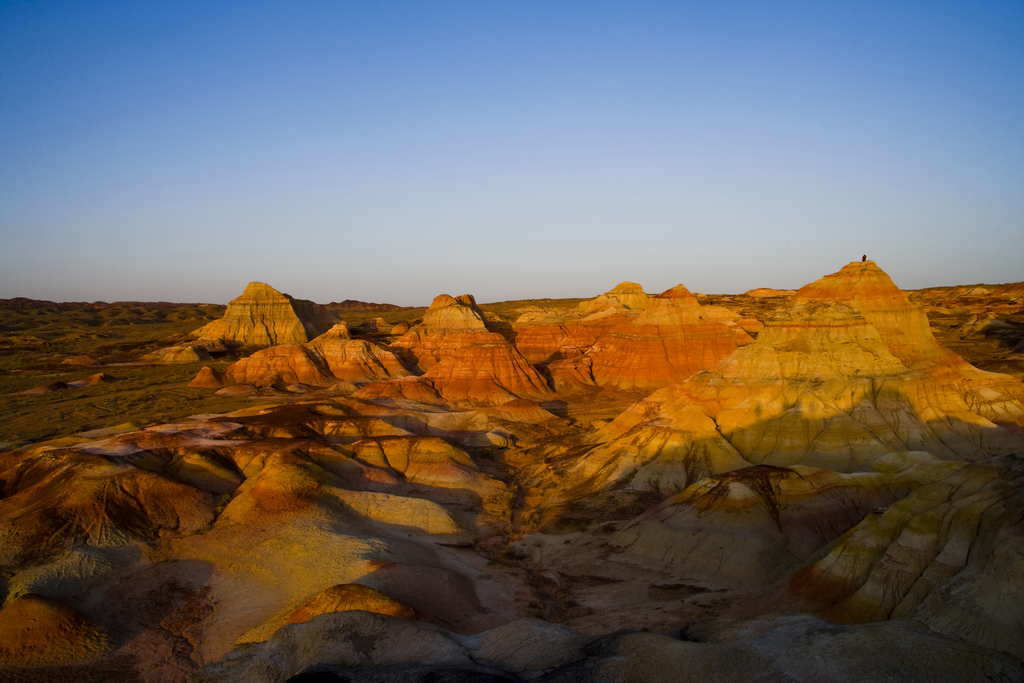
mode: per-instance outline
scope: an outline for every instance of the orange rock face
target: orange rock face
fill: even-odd
[[[358,584],[343,584],[330,587],[296,609],[287,619],[287,624],[305,623],[317,615],[350,610],[358,610],[391,616],[405,619],[422,620],[423,616],[413,608],[377,590]]]
[[[224,386],[223,375],[209,366],[204,366],[198,373],[196,377],[188,384],[189,387],[196,388],[219,388]]]
[[[304,343],[325,332],[339,321],[335,315],[325,308],[307,300],[295,299],[276,290],[264,283],[252,282],[246,288],[242,295],[230,302],[223,318],[212,322],[194,331],[192,336],[220,339],[245,346],[269,346],[290,343]]]
[[[923,309],[911,303],[909,299],[873,261],[851,263],[836,273],[825,277],[800,289],[794,302],[821,301],[832,301],[849,305],[859,313],[877,330],[890,352],[910,369],[922,371],[939,383],[953,382],[961,384],[959,393],[980,391],[982,386],[1016,401],[1024,401],[1024,389],[1019,382],[1008,376],[981,371],[938,342],[934,337]],[[987,417],[1001,419],[1000,411],[984,411]],[[980,404],[993,404],[991,400],[981,399]]]
[[[411,329],[391,344],[389,348],[420,370],[424,372],[440,362],[442,355],[455,344],[445,338],[454,333],[480,333],[488,332],[483,313],[476,305],[472,295],[462,295],[457,298],[444,294],[436,297],[425,314],[422,323]]]
[[[608,330],[625,321],[626,317],[614,316],[592,321],[572,320],[549,323],[531,323],[515,325],[515,346],[530,363],[537,364],[560,360],[570,357],[577,357],[583,354],[599,340]]]
[[[618,289],[629,290],[634,284],[624,283],[604,296],[609,306],[584,318],[549,320],[531,317],[515,325],[515,344],[532,363],[546,364],[557,390],[572,391],[586,386],[613,387],[620,389],[655,388],[681,381],[732,352],[740,344],[750,343],[751,338],[738,323],[741,316],[721,307],[705,309],[687,289],[680,285],[656,296],[630,299]],[[754,330],[758,321],[748,321],[748,325]],[[620,295],[634,310],[619,302]]]
[[[363,382],[392,377],[403,377],[409,374],[400,361],[390,352],[367,341],[351,339],[346,324],[340,323],[307,344],[284,344],[258,351],[228,367],[223,374],[222,384],[247,384],[260,387],[282,384],[301,384],[313,386],[328,386],[341,381]],[[190,386],[220,386],[205,368]]]
[[[592,362],[591,369],[595,383],[600,386],[613,386],[621,389],[636,388],[656,388],[682,381],[736,350],[735,333],[705,313],[695,297],[681,284],[649,300],[647,307],[640,316],[610,329],[587,353]]]
[[[393,382],[377,382],[360,389],[356,396],[369,400],[388,398],[428,402],[444,401],[456,405],[495,405],[518,398],[544,398],[552,393],[545,380],[503,335],[489,330],[483,314],[477,307],[471,294],[455,298],[441,294],[434,300],[421,325],[416,326],[389,347],[409,362],[425,372],[421,377]]]

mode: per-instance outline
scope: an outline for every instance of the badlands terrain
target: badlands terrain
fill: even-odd
[[[682,284],[657,294],[625,281],[596,298],[477,303],[471,295],[439,294],[427,309],[344,301],[319,305],[253,282],[228,306],[132,302],[85,304],[14,299],[0,302],[0,681],[337,682],[953,681],[1024,681],[1024,283],[901,291],[873,261],[857,261],[795,291],[759,289],[740,295],[695,295]]]

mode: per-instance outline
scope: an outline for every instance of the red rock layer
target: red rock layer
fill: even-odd
[[[530,363],[535,364],[546,363],[580,355],[588,350],[610,329],[622,323],[627,318],[619,317],[607,317],[596,321],[565,321],[552,324],[524,324],[515,326],[515,346]]]
[[[621,389],[640,388],[656,388],[683,381],[699,371],[707,368],[736,349],[735,332],[705,314],[694,296],[681,284],[649,300],[647,307],[639,317],[610,329],[588,352],[595,383],[600,386],[613,386]]]
[[[502,335],[486,331],[478,332],[452,332],[444,336],[444,344],[435,348],[441,359],[421,377],[394,382],[376,382],[365,387],[354,395],[364,399],[401,398],[423,402],[435,402],[434,396],[452,404],[496,405],[518,398],[545,398],[552,393],[544,379]]]
[[[423,323],[412,329],[389,347],[426,373],[416,380],[374,383],[360,390],[357,395],[364,399],[400,398],[424,402],[434,402],[439,399],[452,404],[495,405],[517,398],[544,398],[552,393],[543,378],[503,335],[489,330],[483,314],[477,307],[472,296],[464,295],[456,298],[440,294],[423,317]]]

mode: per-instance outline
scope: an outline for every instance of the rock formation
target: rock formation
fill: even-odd
[[[194,388],[219,388],[224,386],[223,375],[207,365],[200,369],[196,377],[187,386]]]
[[[934,341],[924,316],[871,261],[855,263],[800,290],[792,306],[771,318],[756,340],[687,381],[658,391],[636,404],[595,436],[600,445],[579,462],[573,476],[590,482],[584,486],[593,491],[625,477],[637,486],[675,492],[701,477],[759,464],[786,466],[800,464],[850,473],[889,452],[924,450],[944,459],[959,460],[1011,453],[1024,447],[1019,424],[1024,424],[1023,385],[1009,376],[980,372]]]
[[[211,360],[210,354],[203,348],[199,346],[170,346],[145,355],[142,360],[159,364],[185,364],[202,362]]]
[[[641,315],[608,330],[586,354],[594,381],[598,386],[611,386],[619,388],[655,388],[682,381],[734,351],[736,347],[734,332],[704,313],[696,298],[681,284],[650,299]]]
[[[231,301],[223,317],[194,331],[192,336],[220,339],[240,345],[264,347],[290,343],[304,343],[325,332],[339,321],[333,313],[323,307],[306,300],[296,299],[281,293],[264,283],[250,282],[241,296]]]
[[[190,386],[205,387],[246,384],[258,387],[297,384],[323,387],[342,382],[364,382],[393,377],[403,377],[409,374],[400,361],[390,352],[368,341],[351,339],[347,326],[343,321],[307,344],[283,344],[261,350],[229,366],[219,378],[205,367]]]
[[[961,465],[940,461],[926,452],[891,454],[876,461],[868,471],[849,474],[801,466],[783,467],[756,465],[701,479],[642,515],[613,537],[611,544],[629,560],[645,567],[660,567],[677,575],[710,576],[737,586],[767,586],[859,523],[867,514],[892,505],[918,487],[941,479],[955,471]]]
[[[289,616],[286,623],[291,624],[307,622],[314,617],[319,615],[354,610],[376,613],[404,619],[423,620],[423,616],[413,608],[377,590],[358,584],[343,584],[328,588],[299,607]]]
[[[901,679],[951,683],[983,677],[993,680],[1020,680],[1019,664],[1011,657],[934,633],[913,624],[896,622],[860,627],[839,626],[813,617],[780,617],[748,621],[714,620],[693,631],[687,641],[661,634],[634,631],[593,638],[538,620],[522,620],[483,632],[468,640],[436,626],[366,612],[340,612],[280,629],[264,644],[239,648],[221,662],[206,667],[192,679],[196,683],[224,683],[241,679],[255,683],[283,683],[305,676],[319,680],[357,680],[372,683],[399,683],[403,681],[469,681],[515,683],[530,680],[548,683],[697,683],[715,679],[747,683],[762,681],[821,681],[888,680],[896,671]]]
[[[425,403],[444,402],[453,405],[496,405],[519,398],[545,398],[552,393],[545,380],[503,335],[490,330],[484,316],[470,294],[455,298],[440,294],[424,315],[423,321],[393,343],[389,348],[425,373],[419,377],[387,382],[377,382],[360,389],[356,396],[367,400],[402,399]]]
[[[641,311],[646,308],[649,298],[640,285],[636,283],[626,281],[619,284],[607,293],[600,295],[594,299],[579,304],[579,310],[587,315],[608,309],[624,309],[632,311]]]
[[[790,297],[796,295],[796,290],[783,290],[767,288],[757,288],[745,292],[745,296],[757,298],[786,297]]]
[[[623,283],[604,296],[602,309],[586,317],[557,319],[531,318],[516,324],[515,344],[530,362],[545,365],[559,391],[571,391],[587,387],[612,387],[618,389],[652,389],[681,381],[732,352],[738,344],[750,343],[752,337],[738,324],[741,319],[755,332],[759,323],[719,307],[707,311],[684,286],[680,285],[650,298],[633,283]],[[587,311],[592,309],[580,304]]]
[[[1020,622],[1018,605],[1024,600],[1024,535],[1019,521],[1024,512],[1024,467],[1019,461],[1000,459],[989,462],[968,464],[940,480],[921,487],[899,501],[866,518],[788,580],[788,589],[799,598],[803,609],[816,610],[831,620],[843,623],[864,623],[893,619],[911,619],[938,632],[1024,657],[1024,624]]]

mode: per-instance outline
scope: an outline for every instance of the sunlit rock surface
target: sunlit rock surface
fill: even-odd
[[[571,479],[592,490],[625,478],[637,486],[668,492],[706,476],[752,465],[808,465],[850,473],[893,451],[929,451],[941,459],[965,461],[1024,450],[1022,384],[1011,377],[978,371],[933,339],[925,318],[872,262],[857,263],[800,290],[792,306],[769,319],[756,340],[685,382],[661,390],[640,401],[593,437],[598,446],[572,467]]]
[[[355,394],[366,400],[403,400],[421,403],[446,403],[454,405],[497,405],[519,398],[543,399],[551,396],[552,392],[547,382],[504,335],[492,330],[499,329],[492,323],[488,323],[470,294],[454,298],[447,295],[439,295],[424,316],[422,323],[411,329],[389,347],[413,367],[424,372],[421,376],[402,380],[372,383]]]
[[[283,344],[261,350],[229,366],[219,378],[221,385],[246,384],[258,387],[293,384],[309,385],[322,387],[346,381],[363,382],[392,377],[404,377],[410,374],[398,358],[385,349],[369,341],[352,339],[347,326],[341,322],[306,344]],[[205,370],[195,380],[195,386],[213,386],[214,378]]]
[[[241,345],[265,347],[280,344],[307,342],[328,330],[339,321],[333,313],[325,308],[307,300],[297,299],[281,293],[264,283],[252,282],[246,288],[243,294],[230,303],[223,317],[198,329],[192,334],[196,337],[207,337],[236,343]]]
[[[245,331],[269,319],[266,341],[212,335],[150,339],[113,375],[52,375],[22,382],[7,399],[15,409],[49,401],[63,412],[79,391],[87,402],[108,391],[117,399],[111,421],[0,450],[0,680],[213,681],[639,681],[1022,680],[1024,386],[1011,376],[979,370],[935,339],[978,340],[1013,315],[999,312],[924,315],[919,292],[908,298],[873,262],[857,262],[798,291],[694,296],[681,285],[655,297],[629,282],[583,305],[546,300],[478,305],[471,296],[440,296],[421,317],[396,310],[347,308],[357,326],[331,319],[314,331],[293,299],[255,287],[250,302],[219,321]],[[120,411],[160,397],[146,377],[170,378],[160,391],[182,397],[181,413],[131,422]],[[169,361],[176,346],[210,355],[198,375]],[[306,337],[272,341],[294,313]],[[993,296],[974,287],[931,302]],[[75,348],[97,364],[110,359],[90,348]],[[168,362],[141,357],[161,345]]]

